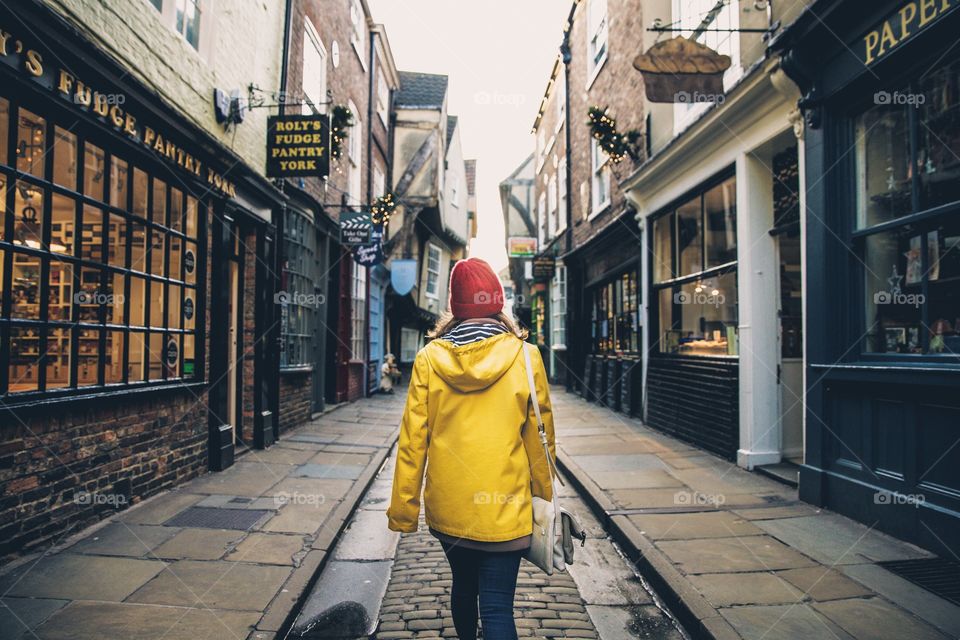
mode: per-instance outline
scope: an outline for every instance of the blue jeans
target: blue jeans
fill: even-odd
[[[490,552],[468,549],[441,542],[452,572],[451,607],[453,621],[459,640],[477,640],[478,601],[484,640],[518,640],[513,615],[513,604],[522,551]]]

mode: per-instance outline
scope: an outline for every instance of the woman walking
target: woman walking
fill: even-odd
[[[531,495],[551,499],[551,482],[532,406],[523,352],[525,334],[503,310],[504,293],[498,277],[485,261],[473,258],[456,262],[450,277],[449,308],[430,335],[434,339],[416,356],[401,428],[391,503],[387,513],[390,530],[414,533],[418,527],[421,487],[426,468],[425,519],[431,533],[439,539],[452,571],[451,607],[454,625],[460,640],[476,640],[478,611],[485,640],[516,640],[517,634],[513,617],[513,603],[521,555],[530,545],[532,529]],[[529,347],[537,395],[552,454],[554,450],[554,431],[545,370],[538,350]]]

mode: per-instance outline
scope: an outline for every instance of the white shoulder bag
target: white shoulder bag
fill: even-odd
[[[531,401],[535,412],[540,440],[543,447],[551,482],[551,501],[536,496],[532,496],[533,528],[530,548],[525,552],[524,557],[550,575],[556,570],[565,571],[567,564],[572,564],[574,560],[573,537],[579,538],[583,547],[586,539],[586,532],[574,515],[559,506],[557,499],[556,481],[563,482],[556,473],[555,463],[551,455],[537,397],[531,360],[529,352],[531,345],[524,342],[523,348]]]

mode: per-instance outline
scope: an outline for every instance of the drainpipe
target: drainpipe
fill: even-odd
[[[290,44],[292,28],[292,20],[293,0],[286,0],[285,8],[284,27],[284,39],[282,53],[280,83],[279,89],[283,98],[281,101],[280,112],[285,113],[286,94],[288,77],[288,70],[290,50]]]
[[[564,67],[563,71],[565,78],[564,86],[565,92],[563,98],[565,102],[564,114],[566,174],[563,178],[566,184],[566,192],[567,196],[566,209],[565,253],[569,254],[573,248],[573,207],[571,135],[571,118],[570,67],[572,60],[572,53],[570,45],[570,39],[576,8],[576,2],[571,9],[560,50]],[[574,269],[568,269],[566,279],[567,308],[566,329],[568,335],[577,334],[575,320],[577,315],[574,310],[582,302],[579,298],[571,305],[571,292],[578,289],[570,286],[570,276]],[[578,370],[579,348],[574,345],[574,341],[567,339],[567,367],[568,373],[565,377],[565,386],[568,391],[573,391],[573,376],[569,374],[570,370]]]

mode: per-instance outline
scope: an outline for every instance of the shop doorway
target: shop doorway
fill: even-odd
[[[779,285],[779,326],[780,358],[778,373],[781,428],[781,451],[785,461],[797,464],[803,463],[803,365],[801,252],[800,233],[777,235],[777,250],[780,274]]]
[[[240,288],[240,269],[242,252],[238,228],[234,227],[231,234],[231,254],[229,262],[227,305],[227,338],[228,342],[227,359],[227,423],[231,430],[230,440],[239,443],[242,430],[241,418],[242,412],[240,405],[242,384],[242,368],[238,366],[241,359],[241,348],[239,319],[241,315],[239,311],[241,295]]]

